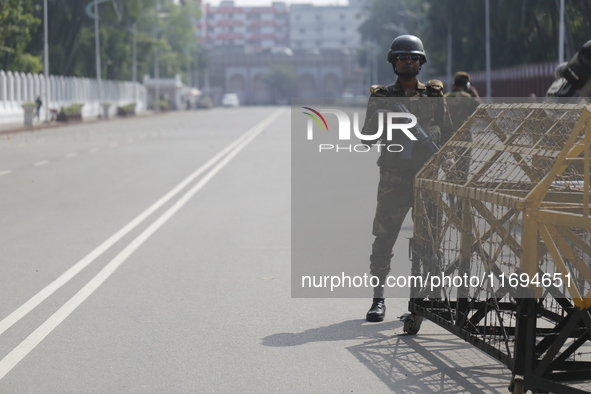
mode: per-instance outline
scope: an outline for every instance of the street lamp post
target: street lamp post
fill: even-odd
[[[132,55],[132,80],[134,84],[133,86],[134,92],[134,100],[136,103],[138,99],[137,82],[137,30],[136,23],[134,23],[133,26],[133,32]]]
[[[448,89],[451,90],[452,82],[452,65],[453,67],[452,61],[453,57],[452,56],[452,31],[451,26],[452,25],[448,26],[447,43],[447,77]]]
[[[49,89],[49,79],[48,44],[48,9],[47,0],[44,0],[44,62],[44,68],[45,90],[45,114],[46,120],[44,121],[48,124],[50,120],[49,113],[49,96],[50,98]]]
[[[485,0],[485,44],[486,50],[485,48],[486,56],[486,93],[488,98],[490,98],[492,93],[491,82],[491,64],[490,41],[490,13],[489,0]]]
[[[202,41],[204,48],[208,48],[207,35],[207,8],[204,1],[201,4],[202,20],[203,20],[201,36]],[[209,65],[205,61],[205,66],[203,72],[203,91],[204,97],[209,97],[209,92],[210,88],[209,83]]]
[[[191,58],[191,51],[189,45],[186,46],[187,67],[187,85],[190,87],[192,87],[192,77]]]
[[[154,48],[154,68],[155,90],[155,96],[153,101],[154,105],[154,112],[160,112],[160,98],[159,75],[159,58],[158,47],[159,45],[158,30],[160,6],[158,0],[156,3],[156,16],[154,28],[155,47]]]
[[[558,58],[558,62],[560,63],[564,62],[564,51],[565,29],[565,4],[564,0],[560,0],[560,10],[559,33],[559,39]]]
[[[94,0],[94,7],[95,21],[94,25],[95,31],[95,40],[96,62],[97,88],[98,100],[98,117],[101,118],[101,101],[102,97],[101,84],[101,71],[100,50],[99,27],[99,15],[98,0]]]

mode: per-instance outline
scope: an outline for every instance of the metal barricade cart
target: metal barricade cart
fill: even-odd
[[[591,280],[591,229],[590,204],[591,105],[546,103],[530,104],[481,104],[446,145],[420,170],[415,182],[414,233],[411,242],[412,274],[421,278],[411,290],[410,315],[405,322],[405,331],[411,334],[418,332],[422,319],[426,318],[484,351],[506,365],[514,375],[510,388],[513,393],[534,392],[585,393],[591,386]]]

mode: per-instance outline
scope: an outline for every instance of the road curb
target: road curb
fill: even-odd
[[[106,119],[90,119],[85,121],[69,122],[54,122],[47,124],[42,124],[34,126],[23,126],[7,129],[0,129],[0,135],[17,133],[31,131],[29,132],[41,131],[52,128],[79,125],[101,123],[108,122],[114,120],[121,120],[136,119],[161,115],[166,114],[172,111],[165,111],[167,112],[153,113],[146,113],[145,115],[141,115],[121,117],[116,116],[112,118]]]

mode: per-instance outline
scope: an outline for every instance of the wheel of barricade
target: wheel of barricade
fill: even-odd
[[[420,329],[423,318],[424,317],[414,314],[410,314],[404,321],[403,331],[408,334],[410,335],[414,335],[418,333]]]
[[[525,389],[524,382],[523,378],[518,377],[514,377],[509,388],[511,392],[511,394],[521,394],[525,393]]]

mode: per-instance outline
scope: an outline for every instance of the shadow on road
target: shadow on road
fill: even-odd
[[[484,354],[462,340],[450,334],[421,334],[414,336],[399,335],[387,338],[379,338],[348,348],[351,353],[385,383],[391,389],[397,393],[413,394],[432,393],[507,393],[511,375],[509,370],[503,365]]]
[[[382,331],[391,330],[401,327],[403,323],[397,321],[378,324],[367,323],[365,320],[359,319],[355,320],[351,320],[327,326],[307,330],[300,333],[280,333],[271,335],[263,338],[262,343],[265,346],[280,347],[297,346],[312,342],[350,340],[368,338],[388,338]]]
[[[398,321],[371,325],[363,320],[349,320],[337,324],[311,329],[298,333],[279,333],[262,338],[263,346],[282,347],[298,346],[313,342],[352,340],[361,340],[365,342],[347,348],[353,355],[388,386],[393,392],[408,394],[437,393],[507,393],[511,374],[505,366],[451,334],[430,334],[411,336],[396,334],[393,330],[401,331],[402,323]]]

